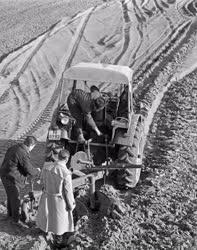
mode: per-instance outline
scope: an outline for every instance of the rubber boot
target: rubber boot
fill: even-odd
[[[78,131],[78,142],[81,143],[85,143],[85,140],[82,129],[78,129],[77,133]]]

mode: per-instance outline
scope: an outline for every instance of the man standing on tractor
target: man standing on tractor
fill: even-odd
[[[73,216],[72,212],[75,207],[75,202],[73,193],[72,184],[71,172],[67,168],[67,163],[69,159],[70,155],[69,150],[62,149],[58,155],[58,160],[54,163],[52,163],[43,167],[41,177],[41,181],[43,184],[43,192],[40,201],[36,221],[37,226],[46,233],[53,233],[55,239],[56,245],[63,245],[63,239],[66,234],[72,234],[74,231],[74,227]]]
[[[25,186],[25,181],[27,176],[35,176],[39,174],[41,170],[39,168],[35,168],[31,165],[30,160],[30,151],[33,149],[37,142],[36,138],[33,136],[28,136],[22,144],[17,144],[10,147],[7,151],[0,169],[0,173],[1,179],[7,195],[7,217],[13,220],[12,223],[23,228],[27,228],[27,225],[21,221],[20,208],[20,189]]]
[[[97,87],[93,85],[90,89],[91,93],[88,93],[80,89],[74,89],[70,94],[68,97],[67,101],[68,107],[72,116],[76,119],[76,124],[78,140],[79,143],[84,143],[85,141],[82,128],[83,120],[84,118],[90,128],[94,130],[98,136],[101,136],[102,133],[101,133],[96,124],[91,114],[93,112],[97,112],[103,109],[105,105],[105,100],[101,95],[100,91]]]

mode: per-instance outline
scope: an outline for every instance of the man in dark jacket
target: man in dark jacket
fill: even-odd
[[[25,181],[27,176],[35,176],[39,174],[41,169],[35,168],[31,165],[30,160],[30,151],[33,149],[37,142],[36,138],[32,136],[28,136],[22,144],[18,144],[10,147],[7,151],[4,158],[3,162],[0,168],[0,173],[1,179],[5,189],[7,196],[7,215],[12,219],[14,224],[24,227],[28,227],[20,220],[20,189],[25,186]]]
[[[101,95],[98,88],[96,86],[92,86],[90,89],[90,93],[84,91],[80,89],[74,89],[70,94],[67,101],[68,107],[72,116],[76,119],[76,125],[78,136],[78,140],[80,143],[84,143],[85,141],[83,134],[82,127],[83,119],[85,119],[90,128],[94,130],[99,137],[101,133],[96,124],[91,114],[93,112],[97,112],[104,108],[105,104],[105,100]]]

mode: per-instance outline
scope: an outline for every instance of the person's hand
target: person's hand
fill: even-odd
[[[67,205],[67,211],[73,211],[76,206],[75,202],[71,205]]]
[[[95,131],[98,136],[101,136],[102,134],[98,128],[96,128]]]
[[[36,168],[38,172],[38,176],[41,172],[41,169],[40,168]]]

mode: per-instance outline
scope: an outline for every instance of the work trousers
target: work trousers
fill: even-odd
[[[12,217],[15,222],[18,222],[20,217],[20,189],[16,184],[11,181],[6,177],[2,176],[1,179],[7,195],[7,215],[11,217]]]

